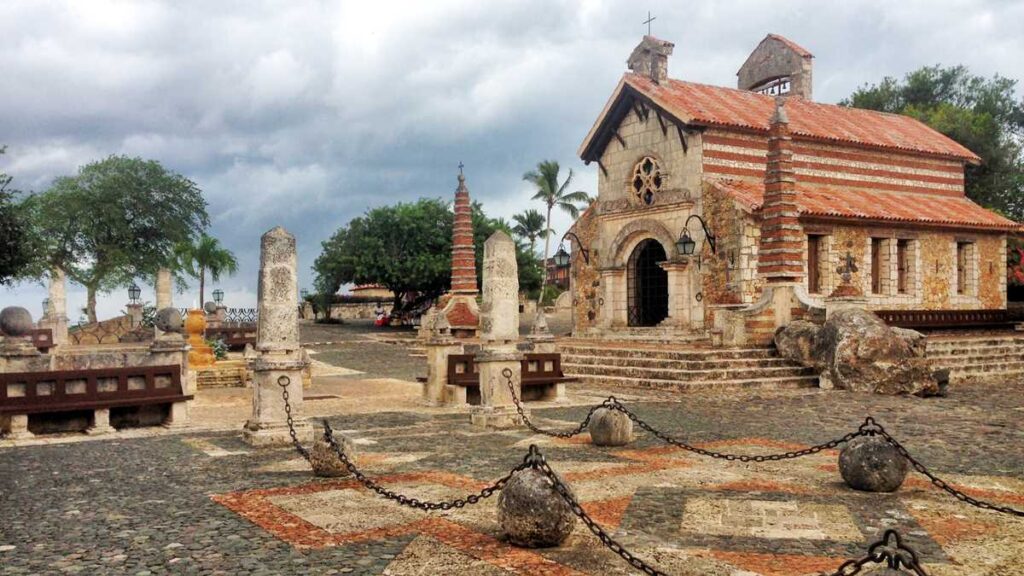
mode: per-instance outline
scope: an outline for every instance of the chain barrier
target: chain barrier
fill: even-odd
[[[507,474],[492,484],[475,493],[456,499],[438,502],[422,501],[416,498],[412,498],[385,488],[363,474],[347,456],[333,435],[333,431],[328,422],[324,419],[324,438],[351,474],[363,485],[368,489],[387,499],[391,500],[401,505],[426,511],[441,510],[448,510],[476,504],[481,500],[488,498],[496,491],[500,491],[516,472],[530,467],[529,454],[525,457],[523,462],[514,468]]]
[[[308,462],[310,459],[309,451],[304,447],[298,439],[294,424],[291,404],[290,406],[288,388],[291,383],[290,377],[283,375],[278,378],[277,384],[282,388],[282,398],[283,398],[287,424],[292,442],[298,453]]]
[[[918,576],[929,576],[920,565],[916,552],[903,544],[902,539],[898,532],[892,529],[887,529],[881,540],[874,543],[869,547],[867,555],[861,559],[844,562],[838,569],[828,576],[854,576],[861,573],[864,568],[874,564],[880,564],[884,562],[886,567],[893,570],[898,570],[902,567],[912,571]]]
[[[602,403],[592,407],[582,422],[575,428],[569,431],[559,432],[546,430],[538,427],[529,419],[521,402],[517,395],[512,377],[513,373],[511,369],[507,368],[502,370],[502,375],[506,378],[508,388],[518,413],[525,425],[532,431],[539,434],[554,437],[566,439],[571,438],[582,433],[588,427],[593,415],[598,409],[605,408],[612,409],[618,402],[614,396],[610,396]]]
[[[594,535],[598,537],[603,545],[619,556],[633,567],[650,576],[669,576],[665,573],[648,564],[633,554],[614,539],[595,521],[589,516],[576,499],[569,488],[555,473],[551,467],[547,464],[546,459],[535,445],[531,445],[527,460],[530,466],[542,473],[551,481],[555,490],[571,509],[572,513],[580,519]]]
[[[977,499],[953,487],[948,483],[935,475],[916,459],[912,457],[907,449],[887,432],[882,426],[877,425],[876,433],[882,437],[898,451],[910,464],[915,470],[929,479],[934,486],[946,492],[964,503],[982,509],[1008,514],[1019,517],[1024,517],[1024,511],[1007,506],[1001,506]]]

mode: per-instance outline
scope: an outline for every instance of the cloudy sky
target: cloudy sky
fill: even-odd
[[[235,252],[242,266],[237,276],[220,282],[230,306],[254,305],[259,235],[280,223],[298,236],[301,285],[312,285],[311,265],[324,238],[369,207],[424,197],[451,197],[459,161],[464,162],[471,192],[492,216],[508,217],[533,203],[521,175],[542,159],[554,159],[575,172],[575,188],[596,193],[596,175],[574,153],[625,68],[624,61],[647,28],[642,24],[648,9],[656,16],[652,33],[677,45],[669,66],[671,77],[734,86],[736,69],[767,32],[783,34],[815,53],[815,99],[835,103],[861,84],[930,64],[966,64],[976,73],[1024,79],[1024,2],[1007,0],[795,1],[652,0],[646,5],[628,1],[339,1],[85,1],[4,0],[0,5],[0,72],[0,143],[9,146],[0,166],[23,191],[44,191],[56,176],[74,173],[78,166],[114,153],[152,158],[198,182],[209,202],[213,233]],[[38,315],[45,289],[24,284],[0,291],[0,305],[22,304]],[[115,315],[127,298],[119,292],[100,300],[100,317]],[[84,292],[72,285],[69,312],[84,305]],[[570,222],[560,214],[554,225],[560,233]],[[177,303],[192,303],[195,293],[176,296]]]

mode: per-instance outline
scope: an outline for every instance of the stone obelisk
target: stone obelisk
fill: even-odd
[[[521,365],[522,355],[517,349],[519,334],[519,287],[515,243],[504,231],[497,231],[484,244],[482,316],[480,326],[481,349],[474,358],[479,374],[481,403],[471,411],[472,424],[492,428],[506,428],[521,424],[508,384],[510,379],[517,396],[521,397]],[[505,376],[506,369],[512,376]]]
[[[308,363],[299,345],[297,259],[295,237],[279,226],[261,236],[261,261],[258,289],[258,320],[256,358],[252,360],[253,379],[252,414],[244,429],[244,439],[252,445],[286,444],[291,441],[286,421],[285,403],[282,396],[283,384],[288,383],[289,402],[298,439],[303,442],[312,441],[313,428],[300,416],[303,402],[302,373]]]

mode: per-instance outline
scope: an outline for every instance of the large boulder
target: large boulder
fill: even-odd
[[[812,355],[819,369],[823,387],[831,387],[858,392],[871,392],[883,394],[910,394],[926,396],[939,394],[939,388],[928,362],[922,357],[924,347],[922,339],[912,331],[892,329],[872,312],[856,308],[837,310],[830,316],[815,337]]]
[[[809,321],[798,320],[778,329],[774,336],[775,346],[782,357],[807,367],[816,367],[817,363],[814,356],[815,342],[822,327]]]

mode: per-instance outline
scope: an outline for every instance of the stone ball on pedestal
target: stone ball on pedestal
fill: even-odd
[[[551,480],[542,472],[536,469],[528,468],[515,473],[501,491],[498,501],[498,523],[503,536],[515,546],[533,548],[558,546],[566,540],[575,527],[575,518],[569,506],[556,490]]]
[[[840,473],[847,485],[854,489],[872,492],[893,492],[901,486],[908,472],[908,462],[893,445],[880,436],[861,436],[850,441],[840,452],[838,462]]]
[[[183,320],[181,314],[178,309],[171,307],[167,307],[156,312],[154,318],[154,325],[163,332],[180,333],[183,331]]]
[[[345,465],[329,443],[324,438],[318,438],[309,452],[310,462],[314,475],[321,477],[343,477],[351,474]],[[348,459],[352,459],[355,452],[352,442],[346,438],[335,435],[335,439]]]
[[[25,335],[34,328],[34,324],[31,315],[28,310],[22,307],[13,306],[4,308],[0,313],[0,331],[9,336],[19,337]]]
[[[208,314],[216,314],[218,307],[216,303],[211,301],[207,301],[203,306],[204,311]]]
[[[633,429],[633,423],[628,415],[619,410],[604,408],[598,408],[593,414],[589,423],[588,428],[593,444],[599,446],[623,446],[632,441]]]

